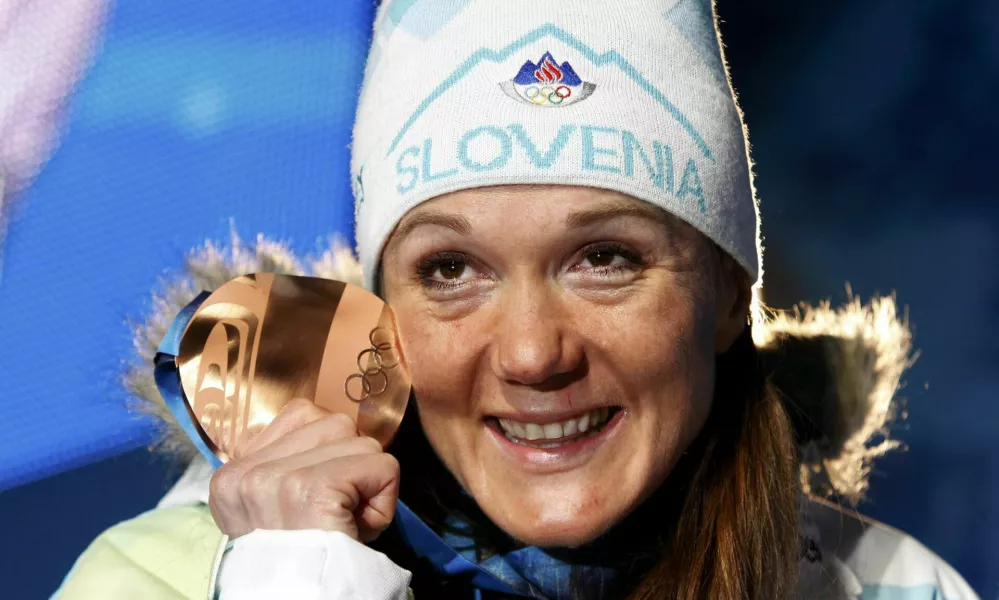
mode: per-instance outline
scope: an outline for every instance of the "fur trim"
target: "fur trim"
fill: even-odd
[[[762,360],[782,396],[793,422],[802,459],[801,483],[805,492],[821,495],[834,495],[856,504],[866,491],[873,459],[900,445],[888,437],[888,426],[898,412],[895,399],[902,374],[911,363],[911,333],[905,319],[898,319],[894,297],[876,298],[866,305],[851,295],[847,305],[834,310],[827,301],[815,307],[802,305],[789,312],[764,311],[761,303],[754,307],[754,338]],[[234,232],[227,247],[210,242],[188,254],[185,271],[161,283],[161,290],[152,297],[152,311],[145,321],[132,326],[138,359],[129,364],[123,378],[140,411],[153,414],[165,427],[157,447],[188,461],[196,452],[179,426],[174,423],[157,390],[150,365],[158,345],[176,314],[202,290],[213,290],[237,276],[252,272],[272,272],[325,277],[363,286],[360,265],[348,247],[335,241],[319,255],[300,259],[286,245],[258,235],[254,244],[246,245]]]
[[[754,329],[754,339],[791,416],[798,439],[802,462],[801,480],[805,490],[818,495],[835,494],[853,504],[858,503],[866,492],[873,459],[901,445],[899,441],[890,439],[889,425],[900,413],[896,396],[904,372],[916,358],[912,353],[912,335],[906,317],[898,318],[894,296],[875,298],[865,305],[847,287],[848,304],[834,310],[827,301],[816,306],[800,305],[790,312],[769,313],[761,327]]]

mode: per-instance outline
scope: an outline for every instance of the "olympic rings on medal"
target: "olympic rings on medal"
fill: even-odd
[[[386,371],[395,368],[399,363],[399,355],[394,343],[395,337],[392,331],[377,326],[369,333],[369,340],[371,347],[361,351],[358,355],[356,361],[358,372],[347,377],[344,383],[344,392],[350,400],[359,403],[366,401],[369,397],[380,395],[388,389],[390,382]],[[359,398],[350,392],[350,383],[355,380],[360,380],[361,392]],[[381,386],[377,389],[373,388],[372,381],[380,379]],[[367,362],[375,366],[364,367],[366,355],[371,357]]]
[[[389,383],[388,376],[384,370],[379,369],[372,373],[368,374],[356,373],[351,375],[348,379],[355,378],[360,378],[362,386],[362,394],[364,399],[371,395],[378,395],[384,392],[387,388]],[[371,379],[367,378],[370,376],[381,378],[381,387],[377,390],[372,389]],[[350,398],[356,402],[363,402],[364,400],[356,400],[353,396]],[[349,392],[347,397],[350,397]]]
[[[531,85],[524,89],[523,94],[525,99],[534,104],[541,105],[549,104],[558,105],[562,103],[572,95],[572,90],[569,86],[561,85],[554,88],[548,85],[541,87]]]
[[[399,362],[399,356],[394,344],[395,338],[394,333],[390,330],[376,326],[369,335],[369,340],[374,350],[375,348],[374,359],[379,368],[384,369],[391,369],[397,366]],[[388,339],[384,341],[375,341],[380,333],[383,338],[387,333]]]
[[[381,369],[381,367],[377,365],[377,358],[372,361],[376,363],[374,367],[366,368],[361,364],[366,355],[372,354],[377,356],[378,350],[374,348],[368,348],[359,353],[357,357],[356,363],[361,375],[366,376],[370,376],[378,373]]]
[[[344,390],[349,399],[358,403],[363,402],[368,396],[371,390],[371,386],[369,381],[363,374],[355,373],[346,378],[344,386]],[[361,399],[355,398],[349,390],[350,382],[355,379],[359,379],[361,383]]]

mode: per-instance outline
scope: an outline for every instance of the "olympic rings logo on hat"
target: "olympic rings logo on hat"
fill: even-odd
[[[561,85],[554,88],[551,86],[544,86],[539,88],[538,86],[529,86],[524,91],[524,95],[531,103],[542,105],[548,103],[557,105],[562,103],[572,95],[572,90],[567,86]]]
[[[513,79],[499,83],[502,90],[512,98],[530,105],[550,108],[578,103],[589,97],[596,88],[596,84],[583,81],[568,62],[558,63],[550,52],[545,52],[537,63],[527,60]]]
[[[395,335],[391,330],[377,326],[369,333],[369,340],[371,347],[359,352],[356,361],[358,372],[347,377],[344,383],[344,391],[348,398],[357,403],[361,403],[373,396],[377,396],[385,392],[390,384],[388,372],[399,365],[399,354],[395,344]],[[358,397],[351,392],[351,381],[360,380],[361,392]],[[363,366],[366,359],[371,366]]]

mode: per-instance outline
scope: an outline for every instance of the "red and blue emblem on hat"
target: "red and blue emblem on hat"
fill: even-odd
[[[596,88],[596,84],[583,81],[568,62],[558,63],[550,52],[546,52],[537,63],[528,60],[512,80],[500,83],[501,88],[509,96],[522,102],[539,107],[554,108],[567,106],[584,100],[591,95]]]

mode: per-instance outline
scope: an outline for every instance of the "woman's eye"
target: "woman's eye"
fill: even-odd
[[[588,262],[590,267],[603,267],[610,266],[614,263],[614,259],[620,256],[617,252],[605,250],[599,250],[588,253],[585,257],[584,262]]]
[[[448,288],[458,285],[463,285],[466,281],[476,277],[477,273],[463,254],[450,252],[437,254],[429,257],[418,266],[418,275],[426,286],[436,288]]]
[[[465,262],[455,261],[448,261],[440,264],[437,269],[441,279],[450,280],[462,278],[463,274],[470,270]]]
[[[601,269],[614,269],[631,267],[637,265],[638,259],[633,254],[622,248],[612,247],[606,247],[592,249],[584,254],[581,266],[584,268]]]

